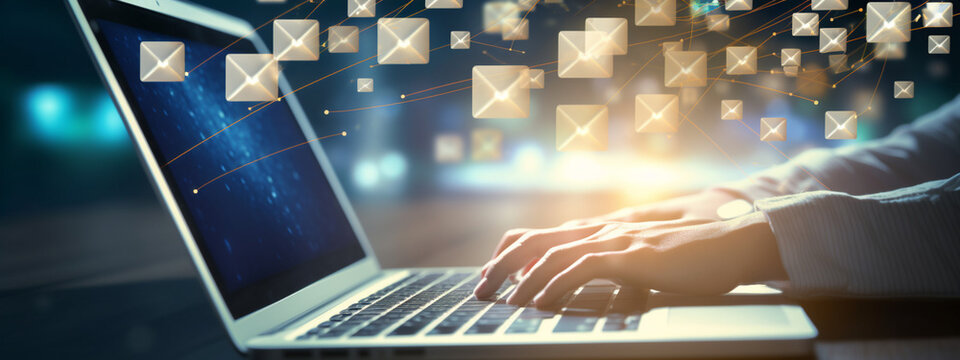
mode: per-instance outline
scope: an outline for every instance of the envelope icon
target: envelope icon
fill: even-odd
[[[726,73],[729,75],[743,75],[756,74],[757,70],[757,51],[756,47],[750,46],[731,46],[726,48]]]
[[[377,0],[347,0],[347,17],[375,17],[376,5]]]
[[[822,28],[820,32],[819,42],[820,46],[819,51],[820,53],[839,52],[846,52],[847,36],[847,28]]]
[[[912,99],[914,96],[914,81],[894,81],[894,99]]]
[[[450,49],[469,49],[471,42],[471,33],[468,31],[451,31],[450,36]]]
[[[474,118],[526,118],[529,114],[530,101],[529,97],[530,81],[529,68],[525,66],[505,65],[494,65],[492,66],[474,66],[472,73],[472,109]]]
[[[730,24],[730,20],[728,15],[722,14],[715,15],[706,15],[707,31],[719,32],[728,31]]]
[[[526,11],[531,11],[535,10],[535,5],[542,0],[518,0],[517,3],[519,10]]]
[[[825,138],[828,139],[834,140],[857,139],[857,112],[853,111],[827,111],[825,114]]]
[[[429,62],[430,49],[429,40],[429,20],[424,18],[379,18],[378,23],[377,45],[378,53],[377,59],[379,64],[425,64]]]
[[[519,19],[520,9],[516,3],[508,1],[490,1],[483,4],[483,32],[498,33],[502,33],[503,22],[508,19]]]
[[[599,31],[603,33],[602,40],[603,44],[599,46],[613,55],[623,55],[627,54],[628,48],[628,21],[624,18],[587,18],[585,22],[585,31]]]
[[[527,40],[529,37],[529,20],[525,19],[507,19],[502,23],[501,30],[502,40]]]
[[[668,94],[638,94],[635,99],[635,131],[639,133],[655,133],[676,132],[680,126],[679,115],[679,100],[676,95]]]
[[[924,27],[930,28],[933,27],[952,27],[952,20],[954,16],[951,2],[928,2],[922,11],[924,23]]]
[[[635,26],[673,26],[676,22],[676,0],[635,0]]]
[[[543,69],[529,69],[530,81],[530,89],[543,89],[545,86],[545,73]]]
[[[801,66],[801,50],[797,48],[785,48],[781,50],[781,66]]]
[[[279,72],[277,62],[271,54],[228,54],[225,59],[226,65],[226,100],[235,102],[244,101],[272,101],[277,99]]]
[[[847,65],[847,56],[843,54],[837,54],[833,55],[828,55],[828,66],[835,74],[843,72],[848,70]]]
[[[483,128],[473,129],[471,136],[472,144],[471,158],[475,161],[497,161],[502,157],[501,153],[503,138],[502,132],[496,129]]]
[[[274,58],[278,61],[295,61],[299,60],[314,61],[319,59],[319,23],[315,20],[274,20],[273,33]]]
[[[753,0],[726,0],[725,3],[725,10],[730,11],[745,11],[752,10],[752,6]]]
[[[905,59],[906,55],[906,43],[874,43],[874,55],[876,59],[899,60]]]
[[[371,78],[357,78],[357,92],[364,93],[374,92],[374,80]]]
[[[817,11],[842,10],[848,9],[848,0],[812,0],[812,10]]]
[[[950,54],[950,35],[930,35],[928,38],[928,54]]]
[[[456,163],[462,161],[464,156],[464,144],[463,139],[460,135],[454,134],[439,134],[435,136],[434,147],[434,158],[437,163]]]
[[[910,13],[911,9],[910,3],[906,2],[868,2],[866,12],[866,40],[870,43],[903,42],[909,42],[911,35],[910,25],[911,21]]]
[[[556,143],[557,151],[607,151],[608,115],[608,108],[603,105],[558,105],[556,111]]]
[[[706,53],[702,51],[673,51],[665,53],[665,87],[699,87],[706,86],[706,68],[707,60]]]
[[[683,43],[679,41],[673,41],[671,42],[664,42],[661,44],[664,55],[665,54],[670,51],[682,51],[683,49],[682,45]]]
[[[787,135],[787,118],[781,118],[763,117],[761,120],[761,141],[786,141]]]
[[[332,26],[328,28],[328,35],[327,48],[330,53],[355,53],[359,51],[359,29],[355,26]]]
[[[798,77],[799,71],[799,66],[784,66],[783,69],[785,76],[790,77]]]
[[[425,8],[430,9],[458,9],[463,7],[463,0],[425,0]]]
[[[743,104],[742,100],[721,100],[721,120],[737,120],[742,119],[743,113]]]
[[[815,13],[794,13],[792,16],[792,36],[817,36],[819,28],[819,15]]]
[[[604,33],[599,31],[560,31],[558,37],[558,77],[563,78],[608,78],[612,76],[613,68],[613,58],[603,47],[603,40]]]
[[[140,45],[140,80],[144,82],[179,82],[184,80],[185,76],[185,47],[182,42],[160,41],[142,41]]]

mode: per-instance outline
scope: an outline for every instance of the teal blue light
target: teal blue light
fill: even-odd
[[[123,122],[110,96],[105,93],[100,96],[93,114],[93,119],[95,123],[95,133],[97,137],[107,143],[114,144],[127,143],[127,136]]]
[[[69,117],[73,111],[74,106],[72,97],[66,89],[57,85],[39,85],[28,92],[26,96],[26,110],[31,128],[39,138],[55,141],[70,137],[71,129],[67,128]]]
[[[719,0],[690,0],[690,11],[693,16],[698,16],[706,14],[710,12],[719,8]]]
[[[380,171],[387,179],[397,179],[403,177],[407,170],[407,161],[403,156],[396,152],[391,152],[383,157],[380,161]]]

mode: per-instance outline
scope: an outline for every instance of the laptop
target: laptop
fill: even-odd
[[[808,354],[817,331],[799,306],[783,302],[773,289],[752,285],[715,298],[685,298],[618,286],[607,282],[590,282],[572,293],[553,310],[511,306],[503,302],[514,286],[507,283],[490,299],[476,299],[471,293],[479,277],[477,268],[382,269],[322,147],[288,82],[281,75],[278,89],[287,96],[251,115],[253,103],[233,103],[225,100],[225,54],[271,54],[248,22],[193,4],[168,0],[65,0],[123,119],[145,168],[179,230],[213,305],[238,352],[264,358],[571,358],[789,356]],[[141,41],[177,41],[185,44],[188,76],[180,82],[142,82],[139,67]],[[295,144],[299,144],[260,162],[256,159]]]

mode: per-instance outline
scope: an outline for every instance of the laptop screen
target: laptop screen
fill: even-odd
[[[252,103],[226,102],[225,97],[225,55],[229,53],[257,53],[251,42],[243,40],[216,54],[237,38],[202,27],[127,6],[123,10],[124,16],[113,16],[120,4],[89,12],[94,30],[146,136],[152,152],[161,164],[163,174],[170,185],[206,262],[233,316],[239,318],[285,297],[302,288],[363,258],[364,251],[335,195],[334,191],[310,146],[289,147],[308,141],[286,102],[275,103],[250,115]],[[140,82],[140,41],[179,41],[185,44],[187,70],[208,59],[182,82]],[[345,141],[349,139],[337,136],[323,141]]]

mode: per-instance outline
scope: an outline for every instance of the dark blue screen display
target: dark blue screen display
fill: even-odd
[[[283,297],[362,258],[364,252],[310,146],[302,146],[254,163],[210,183],[194,194],[193,189],[222,174],[263,156],[307,140],[286,102],[279,102],[259,111],[193,149],[163,169],[168,182],[173,185],[203,253],[234,316],[242,316]],[[230,53],[255,53],[253,46],[245,40],[214,57],[189,75],[183,82],[140,82],[139,77],[139,49],[141,41],[182,41],[186,47],[186,69],[190,69],[220,50],[221,46],[143,30],[113,22],[100,20],[98,33],[108,44],[111,59],[129,92],[127,96],[139,113],[139,118],[159,163],[163,164],[213,134],[249,114],[254,103],[232,103],[225,100],[225,54]],[[335,137],[324,141],[348,141],[343,137]]]

